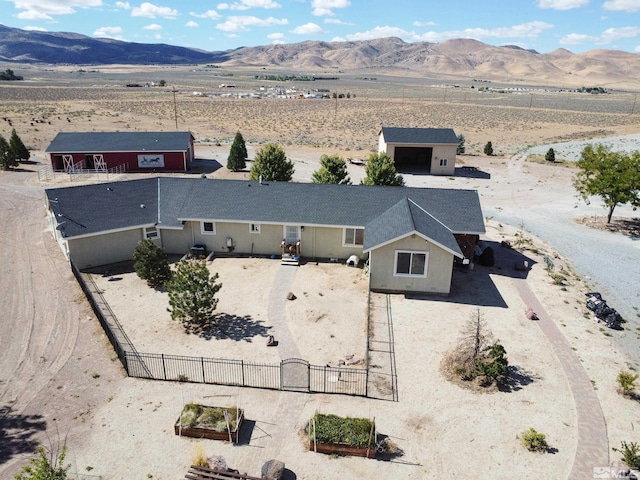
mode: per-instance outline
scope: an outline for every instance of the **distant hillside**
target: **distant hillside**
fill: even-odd
[[[0,25],[0,61],[23,63],[82,64],[172,64],[224,62],[226,58],[224,52],[214,53],[193,49],[162,44],[145,44],[125,42],[106,38],[99,39],[73,33],[28,31]]]
[[[28,31],[0,26],[0,61],[27,63],[34,62],[78,64],[138,64],[215,63],[233,67],[268,67],[313,73],[334,69],[353,71],[369,69],[392,74],[401,72],[406,75],[437,75],[447,78],[473,78],[506,82],[563,86],[601,86],[607,88],[640,88],[640,54],[611,50],[594,50],[579,54],[561,49],[545,54],[511,45],[496,47],[472,39],[455,39],[436,44],[426,42],[408,43],[398,38],[387,38],[353,42],[328,42],[308,41],[292,44],[277,44],[255,47],[245,47],[223,52],[210,52],[161,44],[143,44],[93,38],[73,33],[55,33]]]

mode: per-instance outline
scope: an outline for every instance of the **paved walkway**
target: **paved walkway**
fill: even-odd
[[[567,377],[574,399],[577,414],[578,436],[577,447],[573,465],[569,476],[570,480],[583,480],[593,478],[593,468],[598,467],[607,467],[609,463],[609,446],[606,425],[601,406],[587,373],[562,332],[551,319],[538,300],[524,279],[514,279],[515,285],[520,296],[526,305],[532,308],[539,318],[537,323],[550,342],[556,355],[560,362]]]

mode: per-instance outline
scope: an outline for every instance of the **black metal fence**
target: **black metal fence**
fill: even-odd
[[[289,359],[273,364],[249,362],[243,360],[197,357],[137,352],[112,310],[89,275],[82,274],[71,261],[72,271],[88,300],[125,370],[130,377],[167,381],[213,384],[293,391],[367,396],[367,369],[310,365],[306,360],[296,359]]]

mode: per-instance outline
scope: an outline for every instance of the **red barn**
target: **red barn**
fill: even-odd
[[[185,171],[189,169],[194,157],[194,136],[189,132],[60,132],[45,151],[49,156],[54,170],[74,171],[79,169],[100,170],[104,171],[117,167],[127,171]]]

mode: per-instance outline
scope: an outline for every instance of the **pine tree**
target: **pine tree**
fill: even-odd
[[[375,153],[370,155],[365,167],[366,177],[360,182],[364,185],[404,186],[404,180],[402,176],[398,174],[393,161],[386,153]]]
[[[550,149],[546,152],[545,159],[546,161],[551,162],[555,162],[555,152],[553,148],[548,148]]]
[[[256,153],[254,162],[250,172],[250,179],[255,181],[261,178],[264,181],[290,181],[294,172],[293,162],[287,159],[285,151],[279,145],[272,143],[267,144]]]
[[[458,142],[456,150],[456,154],[464,154],[466,150],[465,143],[465,137],[463,134],[459,134],[457,138],[458,138]]]
[[[227,164],[227,168],[235,172],[242,170],[247,166],[245,161],[248,156],[245,142],[243,137],[241,133],[237,132],[233,141],[228,158]]]
[[[168,293],[170,306],[169,311],[172,319],[180,321],[187,330],[200,329],[215,325],[214,312],[217,306],[218,300],[214,297],[223,285],[214,283],[218,278],[217,272],[211,276],[204,260],[183,260],[178,263],[171,279],[164,284]]]
[[[4,137],[0,134],[0,167],[4,170],[9,170],[10,168],[18,165],[18,162],[16,161],[14,153],[9,144]]]
[[[320,169],[312,173],[312,183],[333,184],[351,184],[347,169],[345,160],[341,157],[336,155],[330,156],[326,155],[322,155],[320,159],[321,167]]]
[[[10,148],[13,153],[16,160],[20,162],[28,160],[30,157],[30,153],[18,135],[15,129],[13,129],[11,135],[9,142]]]
[[[133,252],[134,268],[139,278],[147,281],[148,285],[154,287],[164,284],[171,276],[171,272],[166,255],[162,248],[157,245],[150,239],[139,241]]]
[[[484,149],[484,153],[488,156],[492,156],[494,153],[493,147],[491,141],[488,141],[485,146]]]

